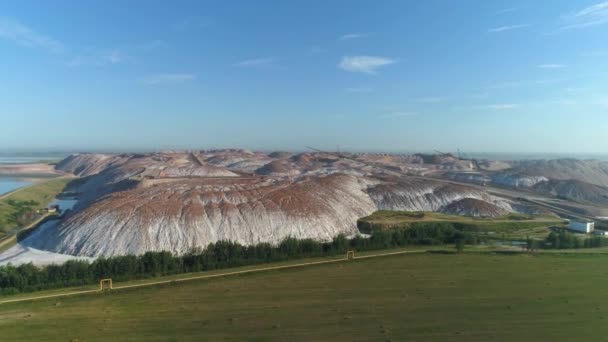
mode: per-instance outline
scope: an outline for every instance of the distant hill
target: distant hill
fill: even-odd
[[[543,176],[552,180],[576,180],[591,184],[608,187],[608,162],[595,160],[561,159],[556,159],[552,160],[530,160],[515,162],[511,170],[512,173],[528,176]]]
[[[339,234],[352,236],[358,233],[356,220],[379,209],[410,211],[442,211],[466,215],[495,217],[510,212],[529,212],[535,210],[527,206],[491,196],[481,189],[429,180],[391,176],[386,170],[372,167],[367,164],[320,152],[310,152],[293,155],[283,152],[270,154],[233,149],[227,150],[125,154],[79,154],[70,156],[56,166],[61,170],[83,177],[68,190],[79,195],[80,200],[74,211],[59,224],[39,232],[28,240],[29,245],[46,250],[81,256],[108,256],[164,250],[182,254],[195,246],[202,247],[219,240],[230,240],[244,244],[264,242],[276,243],[287,237],[329,240]],[[428,166],[421,163],[421,156],[361,154],[354,157],[384,164],[388,169],[415,168],[422,170]],[[446,163],[460,162],[447,158]]]

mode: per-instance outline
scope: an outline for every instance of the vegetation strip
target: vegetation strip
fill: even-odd
[[[105,258],[101,257],[91,262],[84,260],[70,260],[60,265],[51,265],[37,267],[30,263],[17,266],[8,265],[0,267],[0,295],[9,295],[18,293],[96,284],[100,279],[111,278],[117,282],[158,277],[177,274],[185,274],[236,267],[268,264],[274,262],[319,257],[338,257],[349,251],[385,251],[390,249],[421,245],[438,245],[455,244],[461,247],[478,243],[476,237],[469,233],[460,231],[450,226],[438,226],[401,229],[376,230],[369,239],[358,235],[350,239],[338,234],[332,241],[321,242],[310,239],[299,240],[294,238],[286,238],[277,245],[267,243],[245,246],[229,241],[220,241],[210,244],[204,249],[197,247],[182,255],[175,255],[167,251],[157,252],[147,252],[141,255],[128,255]]]
[[[36,211],[45,207],[54,200],[57,195],[63,191],[72,178],[68,177],[61,177],[24,187],[17,190],[0,198],[0,232],[9,233],[20,228],[27,226],[36,220]]]
[[[344,258],[311,262],[289,265],[265,267],[248,270],[227,272],[217,274],[196,276],[192,277],[169,280],[158,281],[146,283],[129,285],[117,286],[113,287],[111,291],[131,288],[153,286],[157,285],[188,281],[215,278],[235,275],[269,271],[318,265],[342,262],[360,259],[365,259],[405,254],[420,253],[428,252],[425,250],[409,250],[407,251],[403,251],[383,253],[360,256],[356,256],[352,259]],[[79,291],[50,295],[15,299],[0,301],[0,304],[28,301],[60,297],[71,296],[90,293],[100,292],[104,291],[101,289]]]
[[[41,224],[45,222],[51,215],[47,213],[37,219],[33,222],[15,232],[10,233],[0,239],[0,252],[3,252],[14,245],[23,238],[24,238],[32,232]]]

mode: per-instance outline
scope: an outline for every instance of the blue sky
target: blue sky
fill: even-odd
[[[13,1],[0,3],[0,150],[140,150],[145,149],[239,147],[268,150],[282,149],[301,150],[306,146],[333,149],[401,151],[462,149],[471,152],[571,152],[602,153],[608,150],[608,3],[596,0],[494,1],[422,1]]]

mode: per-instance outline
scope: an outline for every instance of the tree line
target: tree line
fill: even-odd
[[[529,250],[540,249],[565,249],[588,248],[595,248],[608,246],[608,239],[600,236],[593,236],[581,238],[576,234],[568,232],[565,230],[561,230],[558,232],[552,231],[544,240],[540,241],[527,238],[526,245]]]
[[[442,222],[430,222],[424,225],[406,229],[375,230],[369,238],[358,236],[349,239],[343,235],[339,235],[329,242],[322,242],[311,239],[303,239],[287,238],[275,245],[268,243],[261,243],[249,246],[229,241],[220,241],[210,244],[205,248],[194,248],[185,254],[177,255],[166,251],[156,252],[148,252],[142,255],[134,255],[99,258],[91,262],[82,260],[71,260],[59,265],[51,265],[40,267],[30,264],[0,266],[0,294],[11,294],[72,286],[79,286],[95,284],[102,278],[111,278],[116,281],[124,281],[184,273],[197,272],[288,260],[300,258],[342,255],[348,250],[365,251],[416,245],[454,244],[459,251],[465,244],[474,244],[478,242],[474,235],[455,229],[452,225]]]
[[[14,211],[10,214],[8,223],[16,224],[18,226],[24,226],[33,221],[36,216],[36,212],[35,207],[39,205],[39,203],[33,200],[25,201],[20,201],[10,198],[6,202],[9,206],[13,207]]]

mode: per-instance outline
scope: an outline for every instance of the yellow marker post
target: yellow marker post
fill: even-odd
[[[106,288],[111,290],[113,288],[112,279],[108,279],[110,278],[106,279],[101,279],[100,282],[100,291],[103,291],[104,289],[104,284],[107,284],[107,286]]]

